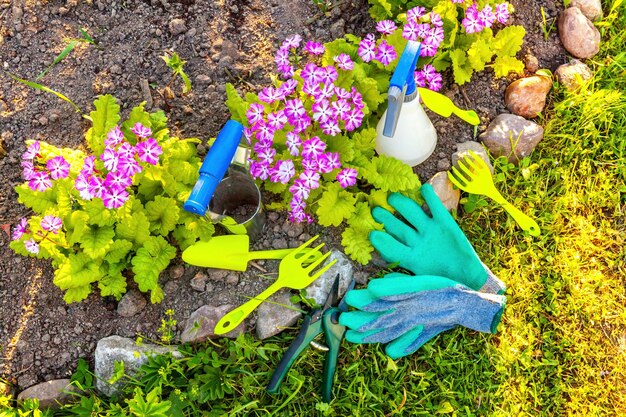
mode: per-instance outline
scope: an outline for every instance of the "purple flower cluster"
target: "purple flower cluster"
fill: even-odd
[[[415,81],[417,86],[429,88],[430,90],[437,91],[441,90],[442,84],[442,76],[435,69],[431,64],[425,64],[421,70],[417,70],[414,75]]]
[[[47,233],[43,235],[42,240],[47,238],[48,233],[58,234],[58,233],[62,226],[62,220],[58,217],[51,215],[47,215],[41,220],[40,225]],[[27,218],[22,218],[14,229],[11,239],[13,240],[17,240],[23,237],[24,235],[29,233]],[[39,244],[33,237],[23,242],[27,251],[33,254],[38,254],[40,249]]]
[[[488,3],[479,12],[477,3],[475,1],[471,6],[466,9],[464,19],[462,20],[462,24],[467,34],[469,34],[481,32],[484,28],[489,28],[497,21],[503,24],[507,22],[510,16],[509,5],[507,2],[497,4],[495,10]]]
[[[392,62],[397,58],[397,54],[393,46],[389,44],[384,39],[379,42],[376,41],[374,34],[368,34],[360,43],[357,53],[364,62],[377,61],[386,66]],[[385,35],[387,31],[381,31]]]
[[[426,13],[426,8],[418,6],[407,11],[407,20],[403,28],[402,34],[405,39],[422,43],[420,54],[423,57],[434,57],[439,47],[444,39],[444,35],[443,22],[440,15],[434,12]]]
[[[41,146],[40,142],[36,141],[29,146],[22,156],[21,165],[23,169],[23,178],[28,181],[29,187],[35,191],[44,191],[52,186],[52,180],[65,178],[69,175],[70,165],[62,156],[57,156],[50,159],[43,165],[38,162],[40,155]]]
[[[342,169],[339,153],[328,151],[326,143],[320,136],[335,136],[344,131],[353,131],[361,125],[365,105],[359,92],[353,87],[347,90],[335,84],[341,72],[354,69],[354,63],[348,54],[340,54],[334,57],[335,65],[319,66],[315,58],[326,51],[322,44],[311,41],[306,42],[303,49],[309,58],[302,68],[297,70],[291,62],[301,62],[302,58],[297,55],[302,39],[298,34],[285,39],[275,57],[278,71],[286,80],[278,87],[264,87],[258,94],[259,103],[252,103],[246,112],[247,124],[244,133],[253,150],[250,168],[251,175],[255,178],[288,185],[292,195],[290,220],[295,222],[312,221],[312,217],[305,212],[307,200],[312,190],[320,187],[321,175],[337,171],[336,178],[343,188],[356,184],[356,169]],[[291,158],[277,158],[275,139],[280,131],[280,137],[285,138],[285,146]],[[299,70],[299,78],[292,77]]]
[[[137,160],[154,165],[158,163],[162,150],[155,139],[149,137],[152,133],[150,128],[144,126],[139,122],[130,130],[141,140],[134,146],[126,141],[119,125],[109,131],[104,142],[105,148],[100,157],[107,172],[102,174],[95,169],[95,156],[89,156],[84,159],[83,166],[75,181],[74,185],[84,200],[90,200],[94,198],[101,198],[106,208],[112,209],[121,207],[129,198],[128,187],[132,185],[134,175],[142,171],[142,167]]]

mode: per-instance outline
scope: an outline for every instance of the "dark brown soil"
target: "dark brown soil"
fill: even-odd
[[[365,0],[345,1],[324,17],[310,0],[259,0],[128,0],[46,1],[0,0],[0,63],[4,70],[31,80],[66,46],[62,39],[79,37],[79,28],[84,27],[98,43],[98,48],[82,43],[40,81],[71,98],[85,113],[98,95],[110,93],[117,97],[125,113],[143,100],[167,112],[171,132],[181,137],[212,138],[229,117],[225,104],[224,84],[229,81],[242,91],[259,89],[267,82],[276,46],[287,36],[298,32],[305,38],[327,41],[349,32],[361,35],[373,29]],[[70,375],[79,357],[91,360],[97,340],[113,334],[130,337],[140,334],[155,339],[165,310],[172,308],[179,323],[200,305],[243,302],[246,294],[258,293],[267,283],[254,268],[237,275],[237,280],[211,279],[211,291],[195,292],[188,283],[200,269],[184,265],[178,256],[162,278],[166,295],[163,304],[150,305],[135,317],[125,318],[116,314],[116,302],[93,293],[84,303],[65,305],[61,291],[52,284],[53,271],[48,262],[17,256],[8,248],[9,236],[0,231],[0,347],[2,354],[0,376],[24,388],[41,381]],[[2,71],[0,75],[0,143],[7,153],[0,152],[0,225],[12,227],[29,211],[18,203],[14,187],[21,182],[20,155],[25,151],[25,139],[40,139],[58,146],[81,147],[87,124],[69,105],[50,95],[16,83]],[[540,66],[553,70],[567,59],[554,30],[546,41],[541,27],[540,6],[544,8],[549,19],[555,18],[563,2],[540,0],[532,2],[512,1],[517,10],[513,24],[523,24],[528,31],[524,52],[537,56]],[[461,106],[476,109],[484,122],[479,131],[497,114],[505,111],[502,94],[509,81],[495,80],[488,70],[460,89],[449,82],[443,91]],[[310,235],[321,234],[328,247],[341,249],[339,229],[288,224],[285,213],[269,213],[264,236],[254,248],[296,247]],[[472,139],[474,130],[458,120],[432,117],[439,134],[438,149],[417,171],[423,181],[439,170],[446,170],[456,143]],[[185,70],[193,82],[193,92],[181,97],[181,84],[172,85],[177,96],[165,103],[160,94],[172,75],[160,57],[167,51],[175,51],[186,61]],[[175,36],[169,29],[174,19],[183,19],[185,29]],[[377,267],[357,268],[357,275],[362,278],[374,272]],[[276,270],[274,262],[261,263],[267,270]]]

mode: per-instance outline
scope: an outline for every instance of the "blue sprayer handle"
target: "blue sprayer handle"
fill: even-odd
[[[189,197],[182,207],[187,211],[200,215],[204,215],[216,188],[223,178],[230,164],[242,137],[244,128],[242,124],[233,120],[229,120],[220,131],[204,160],[199,172],[199,177]]]

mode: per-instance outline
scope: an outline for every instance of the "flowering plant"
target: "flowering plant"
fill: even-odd
[[[359,51],[359,39],[351,35],[325,45],[310,41],[305,43],[297,34],[284,41],[276,56],[278,75],[273,77],[273,85],[262,89],[258,94],[248,93],[244,100],[231,85],[227,85],[227,104],[234,118],[246,126],[244,131],[252,149],[250,170],[254,177],[263,181],[266,190],[282,194],[283,201],[269,208],[289,208],[291,221],[297,222],[317,220],[323,226],[338,226],[344,222],[348,225],[343,233],[343,243],[347,254],[362,263],[368,263],[372,249],[367,237],[370,230],[383,227],[372,219],[370,212],[372,206],[385,205],[388,192],[398,191],[413,195],[419,187],[419,180],[408,166],[393,158],[374,155],[375,123],[370,115],[382,113],[381,108],[388,87],[392,62],[398,58],[394,47],[387,41],[373,42],[369,51]]]
[[[474,72],[483,70],[488,66],[492,67],[496,77],[505,77],[511,72],[522,73],[525,65],[514,57],[522,46],[525,29],[521,26],[504,26],[509,20],[512,7],[509,3],[501,0],[459,0],[413,1],[404,6],[405,1],[395,0],[369,0],[372,5],[370,12],[375,19],[380,19],[376,28],[384,36],[401,32],[403,38],[421,42],[421,56],[415,76],[418,86],[431,88],[436,91],[441,87],[441,76],[437,73],[452,67],[455,82],[460,85],[470,81]],[[401,28],[396,28],[396,21],[402,23]],[[415,6],[402,13],[405,7]],[[423,5],[432,6],[430,11]],[[494,30],[499,28],[498,32],[494,36]]]
[[[126,292],[126,277],[132,275],[142,291],[150,291],[151,302],[160,302],[164,295],[158,284],[158,276],[176,254],[176,249],[171,243],[175,241],[183,249],[199,239],[206,240],[213,234],[212,224],[180,209],[196,181],[200,164],[194,139],[182,140],[169,137],[164,114],[160,112],[148,114],[141,104],[132,110],[128,120],[120,125],[119,107],[112,96],[106,95],[95,101],[96,110],[89,115],[93,124],[86,137],[91,153],[70,149],[60,149],[43,142],[31,142],[22,157],[23,176],[26,182],[16,187],[20,202],[32,209],[34,213],[30,218],[23,218],[13,230],[11,248],[18,254],[51,259],[55,270],[54,283],[65,292],[64,298],[68,303],[82,300],[90,294],[94,283],[98,285],[101,295],[119,298]]]

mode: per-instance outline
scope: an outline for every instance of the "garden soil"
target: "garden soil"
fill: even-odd
[[[165,300],[159,305],[149,305],[134,317],[122,317],[116,312],[117,302],[94,293],[84,302],[66,305],[61,291],[52,284],[53,271],[49,263],[15,255],[9,248],[9,230],[30,211],[19,203],[13,188],[21,182],[20,155],[25,151],[25,139],[43,140],[62,147],[84,148],[84,134],[90,125],[66,102],[13,81],[6,72],[32,80],[63,50],[68,38],[78,38],[82,27],[95,39],[97,47],[83,42],[39,81],[70,98],[85,112],[91,111],[94,99],[103,93],[116,96],[125,117],[132,107],[146,100],[149,110],[164,109],[173,136],[199,138],[204,141],[215,136],[229,117],[225,104],[225,83],[231,82],[242,92],[257,91],[267,84],[273,68],[273,53],[285,37],[299,32],[305,39],[328,41],[350,32],[361,36],[374,30],[365,0],[340,1],[325,15],[309,0],[259,0],[86,0],[48,1],[0,0],[0,103],[0,376],[21,389],[42,381],[69,376],[75,368],[78,357],[93,362],[93,352],[98,339],[112,335],[158,339],[158,330],[167,309],[174,309],[174,317],[180,324],[200,305],[236,304],[261,291],[277,268],[276,261],[258,262],[267,274],[254,267],[242,274],[203,270],[183,264],[179,256],[162,275],[161,282],[165,290]],[[553,70],[568,59],[557,38],[555,20],[563,2],[534,0],[529,2],[513,1],[516,11],[512,23],[525,25],[527,32],[524,47],[519,56],[532,66],[533,55],[541,67]],[[498,114],[506,111],[502,95],[510,80],[494,78],[489,69],[461,88],[450,83],[450,73],[443,91],[460,106],[477,110],[482,119],[478,134]],[[312,235],[320,234],[329,248],[341,249],[340,228],[321,228],[317,225],[294,225],[287,222],[285,213],[269,213],[263,236],[254,249],[295,247]],[[434,155],[416,170],[422,181],[449,167],[456,143],[474,139],[474,130],[459,120],[432,117],[440,138]],[[190,93],[182,96],[180,79],[171,85],[175,97],[164,100],[162,95],[172,76],[161,57],[165,51],[175,51],[187,62],[184,68],[194,86]],[[209,276],[205,292],[194,291],[189,282],[199,274]],[[377,270],[375,265],[356,267],[356,277],[363,281]],[[543,6],[551,32],[545,39],[540,11]],[[198,146],[202,155],[207,147]]]

